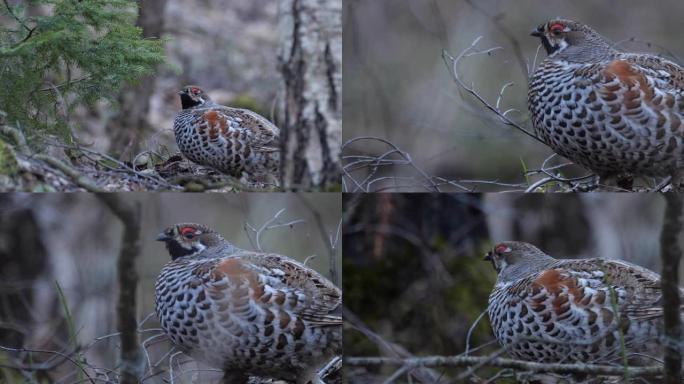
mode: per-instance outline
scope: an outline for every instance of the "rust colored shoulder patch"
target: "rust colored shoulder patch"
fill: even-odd
[[[621,83],[628,85],[634,85],[638,84],[640,89],[644,92],[646,102],[650,101],[653,97],[653,91],[649,86],[648,81],[645,75],[637,70],[631,64],[624,60],[616,59],[608,64],[603,71],[605,75],[611,75],[617,77]]]
[[[210,275],[212,280],[220,279],[222,276],[226,276],[230,280],[238,281],[243,279],[247,280],[252,291],[255,299],[260,298],[263,294],[264,289],[258,281],[255,273],[244,267],[243,261],[238,258],[234,258],[228,257],[216,264]]]
[[[532,287],[541,287],[552,295],[557,296],[563,292],[563,287],[566,287],[568,293],[573,295],[573,301],[577,303],[582,299],[583,293],[582,289],[578,287],[574,278],[565,276],[557,269],[552,269],[541,272],[532,283]]]
[[[218,139],[219,135],[227,133],[227,124],[225,116],[218,111],[214,110],[210,110],[204,113],[203,117],[206,122],[209,129],[209,133],[208,133],[210,141],[214,141]]]
[[[210,125],[215,125],[217,122],[219,115],[218,117],[218,112],[214,110],[210,110],[206,112],[205,112],[203,116]]]

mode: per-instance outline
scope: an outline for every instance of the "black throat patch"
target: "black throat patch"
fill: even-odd
[[[178,242],[174,241],[166,241],[166,247],[168,251],[171,256],[172,260],[176,260],[178,258],[194,254],[199,250],[195,248],[190,248],[190,249],[182,247]]]
[[[550,55],[560,49],[560,46],[555,46],[551,45],[551,44],[546,36],[542,36],[541,38],[543,46],[547,52],[548,55]]]
[[[200,102],[192,99],[187,93],[183,93],[180,95],[182,104],[182,109],[188,109],[200,105]]]

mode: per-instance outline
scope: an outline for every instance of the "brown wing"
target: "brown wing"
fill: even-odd
[[[684,89],[684,68],[677,64],[661,57],[650,55],[625,54],[621,56],[624,61],[632,65],[645,74],[657,79],[662,82],[661,86],[670,88],[675,92],[681,93]]]
[[[340,308],[342,300],[342,292],[329,281],[315,271],[295,261],[280,255],[249,252],[245,251],[222,259],[216,263],[211,273],[217,277],[225,276],[231,279],[244,282],[249,286],[250,296],[256,302],[277,307],[283,307],[314,325],[337,325],[341,324]]]
[[[251,145],[257,150],[265,152],[274,152],[279,151],[279,129],[266,118],[250,110],[226,107],[221,107],[223,113],[239,121],[241,126],[249,132],[248,138]]]
[[[585,92],[585,101],[589,108],[587,112],[594,115],[597,120],[616,135],[630,142],[636,137],[647,137],[654,143],[668,153],[673,151],[677,144],[676,136],[682,136],[682,120],[684,120],[684,102],[682,98],[684,74],[676,64],[652,56],[622,55],[605,64],[597,64],[585,67],[577,71],[577,86]]]
[[[208,146],[223,140],[238,139],[248,144],[251,150],[263,152],[279,152],[279,130],[265,118],[251,111],[221,106],[215,106],[210,108],[199,109],[192,111],[192,125],[196,126],[200,137],[208,137]]]
[[[621,313],[632,318],[646,318],[662,316],[660,277],[654,272],[634,264],[618,260],[589,259],[587,260],[576,260],[564,261],[558,265],[572,271],[573,281],[581,282],[588,288],[587,292],[602,291],[608,294],[606,305],[613,308],[613,299]]]

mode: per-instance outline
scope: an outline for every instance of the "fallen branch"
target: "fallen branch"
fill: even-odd
[[[66,176],[70,178],[76,185],[89,191],[94,193],[105,192],[105,190],[99,187],[94,181],[60,160],[54,157],[44,154],[35,154],[33,158],[44,162],[62,172]]]
[[[21,154],[28,155],[30,151],[25,138],[19,129],[5,125],[0,122],[0,133],[6,136],[14,142],[16,150]]]

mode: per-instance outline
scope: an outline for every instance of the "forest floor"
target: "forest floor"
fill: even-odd
[[[29,148],[23,136],[18,130],[0,125],[3,134],[12,140],[12,145],[0,139],[0,190],[11,192],[21,191],[28,192],[74,192],[78,191],[99,192],[151,191],[220,192],[265,191],[277,190],[276,185],[256,189],[231,176],[225,175],[213,169],[195,164],[186,159],[181,153],[165,154],[146,152],[137,155],[132,162],[124,162],[85,147],[55,144],[45,152],[36,153]]]

